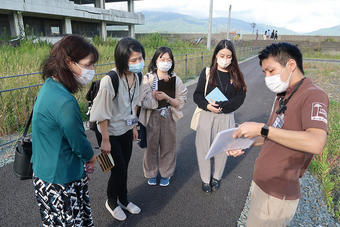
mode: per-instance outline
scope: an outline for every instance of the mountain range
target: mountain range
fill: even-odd
[[[197,18],[190,16],[177,13],[170,12],[150,11],[142,11],[145,17],[145,25],[136,25],[136,33],[151,33],[155,32],[166,33],[207,33],[208,25],[208,18]],[[265,30],[278,30],[278,34],[293,35],[313,35],[336,36],[340,36],[340,25],[333,27],[322,29],[315,31],[307,33],[298,33],[288,29],[282,27],[278,27],[270,25],[262,24],[256,24],[254,31],[250,24],[254,21],[249,22],[234,18],[232,18],[230,31],[235,31],[241,34],[247,34],[256,33],[256,29],[261,36]],[[215,33],[222,32],[226,32],[227,28],[227,24],[228,20],[227,17],[217,17],[213,18],[212,27],[212,32]]]

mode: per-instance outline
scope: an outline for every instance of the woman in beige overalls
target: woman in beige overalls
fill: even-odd
[[[161,177],[159,183],[160,186],[169,186],[170,178],[174,173],[176,164],[176,121],[180,119],[183,115],[181,110],[186,101],[187,89],[180,78],[173,72],[175,63],[171,49],[167,47],[160,47],[155,53],[148,68],[149,73],[144,76],[143,85],[143,93],[141,99],[141,103],[142,109],[138,120],[146,127],[147,141],[147,148],[144,155],[143,166],[144,174],[148,181],[148,185],[156,185],[158,172],[159,172]]]
[[[246,85],[242,73],[239,68],[233,43],[227,40],[222,40],[217,45],[214,51],[210,68],[206,68],[202,70],[196,89],[193,96],[195,102],[202,111],[198,123],[196,137],[196,147],[199,169],[202,182],[202,191],[209,193],[215,191],[220,187],[220,183],[228,156],[223,152],[217,155],[213,158],[214,166],[211,166],[211,160],[205,160],[205,157],[213,140],[218,132],[235,126],[234,115],[234,111],[240,107],[244,101],[246,94]],[[209,103],[204,97],[216,88],[218,88],[228,100],[219,102],[212,100]]]

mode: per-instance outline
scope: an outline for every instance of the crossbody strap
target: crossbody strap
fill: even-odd
[[[209,80],[210,74],[210,68],[208,67],[206,67],[206,78],[205,89],[204,96],[206,96],[207,88]]]
[[[30,115],[30,116],[26,124],[25,129],[23,134],[23,138],[27,137],[26,136],[31,123],[33,114],[33,108]]]

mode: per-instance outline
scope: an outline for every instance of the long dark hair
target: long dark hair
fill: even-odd
[[[120,76],[121,76],[128,71],[128,61],[130,56],[133,51],[136,52],[142,53],[142,56],[144,60],[145,58],[145,52],[144,48],[140,42],[132,38],[128,37],[127,37],[120,40],[117,45],[114,52],[115,62],[119,77]]]
[[[98,61],[99,54],[96,48],[82,37],[75,35],[70,35],[62,38],[61,40],[54,44],[50,52],[50,54],[45,60],[42,65],[42,76],[43,80],[53,76],[61,83],[66,87],[69,92],[74,93],[78,91],[82,86],[76,79],[73,73],[67,65],[67,61],[70,60],[77,63],[82,59],[86,57],[90,54],[94,55],[91,63],[95,64],[94,63]]]
[[[148,72],[150,72],[155,73],[157,70],[157,66],[156,62],[159,56],[161,57],[166,53],[168,53],[172,62],[172,67],[168,70],[168,74],[171,75],[172,75],[175,65],[175,63],[173,55],[171,49],[168,47],[161,47],[156,50],[150,63],[148,67]]]
[[[217,67],[217,60],[216,56],[220,50],[225,49],[225,48],[231,51],[232,53],[232,58],[231,63],[227,68],[228,71],[233,81],[233,84],[237,90],[243,89],[245,93],[247,89],[244,79],[243,75],[239,67],[238,63],[234,46],[231,41],[227,40],[221,40],[217,45],[215,48],[212,58],[210,69],[210,73],[209,84],[212,86],[216,86],[218,82]]]

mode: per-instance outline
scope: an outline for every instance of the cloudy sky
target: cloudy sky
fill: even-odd
[[[213,0],[213,17],[227,17],[229,5],[232,4],[232,17],[238,19],[244,20],[251,23],[259,23],[282,27],[298,32],[309,32],[320,29],[340,25],[340,0]],[[210,0],[144,0],[135,2],[135,11],[149,10],[154,11],[175,12],[201,18],[207,18],[209,14],[209,4]],[[113,8],[123,8],[127,6],[116,4]]]

